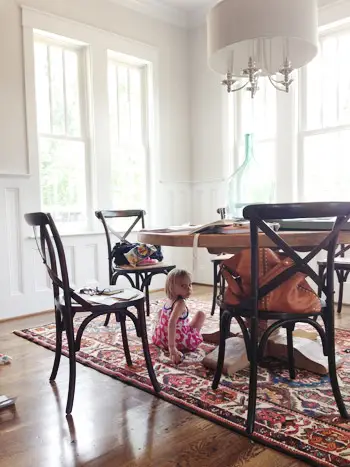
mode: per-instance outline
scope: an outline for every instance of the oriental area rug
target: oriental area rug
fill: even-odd
[[[287,365],[276,360],[270,360],[259,369],[258,380],[258,391],[255,432],[252,439],[318,466],[350,466],[350,422],[340,418],[334,400],[328,376],[322,376],[303,370],[297,370],[296,380],[290,380]],[[247,411],[249,380],[249,369],[239,371],[231,377],[223,375],[218,390],[212,391],[213,371],[206,368],[201,363],[205,355],[214,349],[213,345],[203,343],[195,352],[186,354],[184,361],[177,366],[173,365],[166,354],[150,343],[152,359],[158,380],[162,387],[161,397],[167,401],[198,415],[240,433],[245,434],[245,423]],[[121,381],[152,393],[153,389],[146,370],[141,341],[136,335],[131,320],[128,325],[129,342],[133,365],[128,367],[125,361],[119,325],[111,322],[108,327],[103,327],[104,317],[100,317],[90,323],[83,335],[82,348],[77,354],[78,362]],[[337,349],[344,361],[338,371],[338,376],[341,389],[345,402],[350,412],[350,331],[337,329],[336,334]],[[14,332],[19,336],[51,350],[55,349],[55,323]],[[214,317],[210,317],[210,303],[196,300],[188,300],[191,313],[197,310],[204,310],[208,317],[205,331],[218,329],[218,310]],[[159,300],[152,303],[151,317],[148,321],[149,341],[157,313],[164,303]],[[82,320],[80,316],[74,321],[77,328]],[[67,356],[67,347],[64,341],[63,352]]]

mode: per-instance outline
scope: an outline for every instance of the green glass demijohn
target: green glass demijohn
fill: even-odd
[[[242,164],[231,176],[228,181],[228,185],[227,208],[229,217],[235,219],[243,219],[243,208],[249,204],[266,203],[270,203],[274,201],[275,186],[274,185],[274,174],[254,158],[253,141],[253,134],[245,134],[245,158]]]

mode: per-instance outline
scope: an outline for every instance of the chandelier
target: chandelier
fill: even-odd
[[[293,81],[293,70],[300,68],[308,63],[317,55],[318,45],[318,19],[317,0],[222,0],[209,11],[207,18],[208,46],[208,60],[211,70],[226,76],[222,83],[226,87],[228,92],[236,92],[244,89],[250,92],[252,99],[259,89],[259,78],[267,77],[272,85],[279,91],[288,92]]]

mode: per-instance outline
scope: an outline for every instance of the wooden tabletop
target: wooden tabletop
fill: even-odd
[[[250,248],[250,235],[248,231],[241,232],[238,230],[233,233],[217,234],[199,234],[198,247],[207,248],[209,252],[215,254],[223,252],[230,253],[234,253],[242,249]],[[162,232],[142,230],[138,234],[138,239],[140,242],[164,246],[181,247],[193,247],[194,235],[184,231],[178,232]],[[306,250],[310,250],[321,242],[330,232],[325,231],[280,231],[279,236],[285,240],[291,246]],[[275,245],[264,233],[259,233],[259,247],[274,247]],[[342,231],[339,236],[339,243],[350,244],[350,231]]]

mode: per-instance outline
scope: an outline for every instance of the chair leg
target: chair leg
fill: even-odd
[[[76,358],[74,338],[74,334],[73,321],[71,317],[67,317],[65,320],[66,331],[69,353],[69,382],[68,395],[66,409],[66,414],[69,415],[72,411],[74,399],[75,392],[76,378]]]
[[[111,315],[109,312],[106,316],[104,324],[104,326],[108,326],[109,324],[110,319]]]
[[[221,311],[220,328],[220,339],[218,357],[216,369],[212,385],[213,390],[217,389],[221,378],[224,362],[225,352],[225,348],[226,340],[229,334],[231,321],[232,319],[231,314],[227,311]]]
[[[341,394],[337,377],[336,363],[335,354],[335,336],[334,331],[333,312],[331,317],[327,317],[326,331],[328,356],[329,374],[331,384],[333,393],[340,415],[344,418],[348,419],[349,417],[348,413]]]
[[[57,375],[57,374],[59,367],[61,358],[62,342],[62,334],[63,326],[62,319],[60,311],[56,310],[55,310],[56,332],[56,336],[55,357],[54,362],[51,374],[49,379],[50,381],[54,381]]]
[[[344,285],[344,280],[343,273],[341,273],[339,277],[338,275],[339,283],[339,291],[337,309],[337,313],[340,314],[342,310],[343,293]]]
[[[326,268],[326,267],[322,265],[319,265],[318,272],[318,274],[321,280],[321,285],[318,286],[318,296],[321,297],[322,293],[322,286],[324,282],[325,278],[324,279],[324,275]]]
[[[251,336],[250,371],[249,393],[248,404],[248,411],[246,429],[247,434],[252,434],[254,430],[255,422],[256,403],[257,389],[257,382],[258,360],[258,335],[259,337],[258,321],[252,317],[251,321],[250,336]]]
[[[220,291],[219,293],[221,297],[223,297],[225,292],[225,280],[222,274],[220,273],[222,272],[219,272],[220,282]]]
[[[120,276],[122,276],[126,277],[129,281],[132,287],[133,287],[133,284],[131,278],[127,274],[125,275],[120,273],[119,275],[119,273],[114,275],[112,273],[112,279],[110,280],[111,284],[112,285],[116,285],[117,281]],[[106,327],[109,325],[110,317],[111,319],[111,315],[109,312],[106,316],[104,324],[105,328]]]
[[[214,271],[213,278],[214,276],[213,283],[213,296],[212,301],[211,316],[213,316],[215,311],[216,305],[217,294],[218,276],[218,266],[215,262],[213,263]]]
[[[135,274],[135,278],[136,286],[135,288],[138,290],[142,290],[140,288],[140,274],[136,272]]]
[[[293,323],[292,325],[288,325],[286,326],[287,338],[288,361],[290,379],[295,379],[296,375],[295,370],[294,357],[293,336],[293,331],[295,326]]]
[[[153,387],[156,393],[160,392],[161,388],[157,380],[154,370],[149,350],[149,347],[147,335],[146,321],[145,316],[144,303],[139,303],[141,304],[137,305],[138,318],[140,326],[140,331],[142,342],[145,359],[147,368]]]
[[[152,276],[153,275],[149,275],[148,278],[146,275],[145,282],[145,294],[146,310],[147,316],[150,316],[150,306],[149,291],[149,287]]]
[[[126,318],[125,314],[121,311],[119,314],[119,320],[121,328],[121,333],[122,337],[123,345],[126,361],[128,366],[132,366],[132,362],[130,354],[130,350],[129,348],[127,335],[126,328]]]

